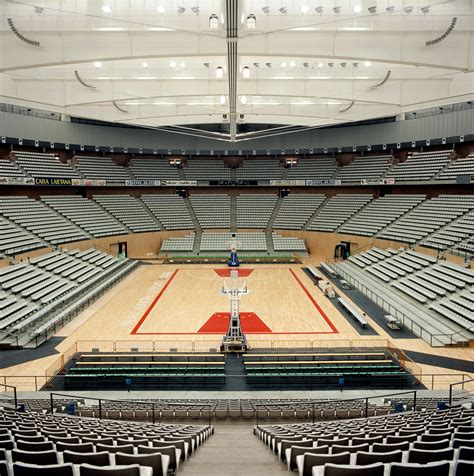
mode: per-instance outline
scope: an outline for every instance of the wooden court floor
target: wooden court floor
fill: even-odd
[[[230,284],[230,279],[219,276],[218,271],[225,272],[226,267],[213,265],[196,265],[184,266],[162,265],[151,262],[140,267],[56,334],[61,341],[55,349],[62,353],[75,342],[82,340],[90,341],[121,340],[131,342],[157,340],[169,342],[169,348],[176,341],[188,341],[218,344],[220,340],[223,316],[230,308],[228,298],[219,294],[224,280]],[[279,345],[295,346],[309,341],[363,339],[323,294],[302,269],[301,265],[259,265],[244,267],[253,269],[247,277],[238,279],[241,285],[245,280],[250,293],[241,299],[241,312],[257,316],[260,322],[255,333],[248,334],[250,341],[278,341]],[[393,341],[398,348],[446,356],[470,361],[474,361],[474,349],[457,348],[451,349],[434,349],[420,339],[398,339]],[[0,376],[44,375],[45,371],[59,355],[50,356],[9,367],[0,369]],[[379,335],[369,339],[391,339],[384,329],[368,317],[370,325]],[[461,374],[459,371],[421,365],[423,372],[434,373]]]

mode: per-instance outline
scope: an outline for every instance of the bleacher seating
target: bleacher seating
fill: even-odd
[[[285,237],[280,235],[276,233],[272,233],[273,245],[275,252],[288,252],[307,253],[307,249],[304,240],[296,237]]]
[[[128,234],[125,226],[105,211],[94,201],[77,195],[49,195],[47,196],[41,196],[41,200],[76,225],[83,229],[94,237],[108,236],[122,234]]]
[[[19,168],[13,160],[11,160],[0,158],[0,178],[5,177],[26,177],[25,173]]]
[[[193,223],[183,199],[177,195],[169,194],[148,194],[142,195],[141,199],[166,230],[185,229],[193,229],[194,227]]]
[[[218,158],[212,159],[202,159],[195,158],[187,160],[187,166],[182,169],[187,180],[209,181],[210,180],[230,180],[231,169],[225,165],[223,160]]]
[[[373,236],[379,231],[419,204],[425,199],[425,195],[404,195],[399,194],[395,195],[388,195],[375,199],[370,203],[366,207],[363,211],[347,221],[341,228],[341,232],[367,236]]]
[[[445,410],[427,409],[419,411],[407,411],[403,413],[355,419],[345,419],[327,422],[256,425],[254,433],[279,459],[290,470],[297,470],[300,476],[375,476],[426,475],[449,476],[463,476],[473,470],[471,444],[467,443],[465,449],[459,449],[463,442],[469,442],[474,434],[473,411],[458,406]],[[468,460],[466,468],[467,472],[457,472],[465,456]]]
[[[129,421],[118,421],[70,416],[63,414],[46,414],[34,412],[19,413],[6,409],[0,411],[0,427],[3,431],[2,446],[10,448],[8,452],[2,453],[7,466],[12,472],[13,476],[32,476],[46,474],[53,476],[78,475],[145,476],[176,474],[182,463],[191,459],[200,446],[213,434],[214,430],[212,426],[204,424],[163,424],[133,421],[134,411],[130,413]],[[104,409],[104,413],[111,418],[121,413]],[[137,414],[148,409],[144,404]]]
[[[198,221],[202,229],[219,228],[226,229],[230,228],[231,201],[229,195],[225,194],[192,194],[189,199],[195,213]]]
[[[236,176],[237,180],[258,180],[262,181],[273,180],[278,180],[282,178],[283,172],[285,170],[280,164],[279,159],[244,159],[241,166],[236,169]]]
[[[16,224],[0,216],[0,257],[7,255],[12,255],[40,248],[47,246],[42,240]]]
[[[373,248],[352,256],[344,263],[336,263],[336,269],[341,270],[363,283],[368,288],[408,316],[423,328],[435,334],[449,334],[474,329],[474,314],[471,310],[474,291],[474,275],[473,271],[447,261],[439,261],[434,257],[410,250],[397,251],[390,249]],[[460,333],[457,337],[461,341],[469,339],[469,335]]]
[[[192,252],[194,247],[194,243],[195,237],[194,233],[181,237],[173,237],[165,239],[161,244],[160,253],[173,253]]]
[[[366,194],[337,194],[326,201],[326,202],[323,206],[319,208],[308,227],[308,230],[317,231],[334,231],[362,208],[372,200],[372,195]]]
[[[394,178],[396,182],[413,181],[424,181],[432,179],[444,166],[448,164],[449,158],[452,152],[451,150],[444,150],[446,151],[424,152],[415,152],[404,161],[389,170],[387,174],[387,178]]]
[[[203,233],[202,235],[200,249],[201,252],[214,252],[229,251],[234,243],[238,246],[235,247],[240,251],[255,252],[261,252],[267,250],[266,238],[264,233],[256,233],[236,232],[234,238],[231,233]]]
[[[277,194],[241,194],[236,197],[237,209],[237,228],[257,228],[264,229],[267,225],[270,219],[278,199]]]
[[[470,210],[474,207],[474,196],[464,195],[439,195],[439,196],[426,201],[397,220],[378,234],[379,237],[402,242],[414,243],[424,238]]]
[[[472,153],[467,156],[463,158],[458,158],[455,160],[451,160],[448,165],[436,178],[438,180],[456,180],[457,177],[462,175],[473,176],[474,174],[474,153]]]
[[[316,210],[319,208],[326,198],[325,194],[300,194],[292,193],[283,199],[282,204],[279,210],[274,223],[273,228],[278,229],[302,229]]]
[[[135,157],[131,161],[129,170],[137,180],[180,180],[180,176],[177,168],[171,166],[167,160],[158,158],[148,159]]]
[[[289,168],[287,176],[288,179],[294,179],[327,180],[332,179],[336,171],[336,162],[334,158],[329,156],[323,156],[319,157],[304,157],[299,159],[297,165]]]
[[[76,156],[74,158],[77,170],[79,170],[83,177],[87,179],[98,180],[104,180],[108,183],[123,183],[131,178],[127,168],[122,166],[116,165],[110,157],[98,157]]]
[[[339,167],[335,176],[335,179],[339,179],[343,183],[359,183],[363,180],[373,181],[381,179],[390,166],[390,161],[392,160],[392,156],[388,155],[382,156],[367,156],[355,157],[353,161],[348,165]]]
[[[153,218],[149,211],[145,208],[140,200],[134,197],[127,195],[117,195],[94,195],[93,198],[98,203],[118,220],[123,223],[134,233],[140,232],[155,231],[160,229],[157,222]]]
[[[31,336],[41,328],[46,327],[62,308],[65,303],[72,303],[80,298],[84,293],[96,288],[107,279],[120,273],[131,270],[136,263],[114,257],[97,250],[90,249],[85,251],[74,250],[70,252],[56,251],[29,259],[27,263],[21,263],[5,267],[0,270],[0,306],[2,310],[0,322],[0,339],[13,334],[22,335],[26,333]]]
[[[79,180],[80,176],[76,170],[71,166],[60,161],[57,155],[36,152],[18,151],[13,151],[17,163],[32,177],[39,177],[46,178],[50,177],[55,178],[75,178]]]
[[[80,228],[71,223],[62,216],[48,207],[40,201],[23,196],[4,196],[0,198],[0,212],[10,220],[52,244],[56,244],[87,239],[88,237],[84,231]]]

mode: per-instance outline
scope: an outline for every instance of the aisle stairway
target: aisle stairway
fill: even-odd
[[[286,467],[279,462],[272,452],[267,451],[262,445],[256,444],[251,425],[234,423],[227,425],[216,425],[215,430],[215,435],[211,438],[196,452],[191,461],[187,462],[181,466],[179,474],[183,476],[223,476],[269,476],[279,474],[287,474]]]

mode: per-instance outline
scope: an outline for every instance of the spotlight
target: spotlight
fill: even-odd
[[[186,10],[186,8],[181,6],[180,5],[177,9],[177,14],[179,15],[183,14]]]
[[[286,7],[282,7],[278,10],[281,14],[286,15],[287,13],[287,9]]]
[[[246,80],[247,79],[250,77],[250,68],[247,66],[245,66],[242,71],[243,76]]]
[[[212,29],[218,29],[219,27],[219,23],[218,16],[215,14],[211,14],[209,18],[209,28]]]
[[[203,66],[206,68],[209,68],[210,67],[210,63],[206,62],[204,64],[203,62]]]
[[[247,21],[246,21],[248,30],[249,29],[255,29],[256,27],[256,16],[253,14],[249,14],[247,17]]]
[[[321,14],[323,13],[323,6],[317,6],[319,7],[315,7],[315,9],[316,13]]]
[[[421,7],[421,12],[424,14],[428,14],[430,10],[430,6],[428,4],[427,6]]]
[[[280,64],[281,68],[286,68],[287,65],[286,62],[283,62]]]
[[[158,13],[163,14],[165,13],[165,7],[162,5],[158,5],[157,10]]]
[[[390,6],[386,7],[386,12],[390,14],[391,14],[395,11],[395,7],[393,6]]]
[[[44,8],[39,6],[35,6],[34,9],[35,13],[39,15],[43,13],[44,12]]]
[[[220,66],[219,65],[216,69],[216,77],[220,79],[221,78],[223,78],[224,74],[224,69]]]
[[[371,67],[372,64],[371,61],[364,61],[364,66],[367,67]]]
[[[111,13],[112,10],[110,5],[103,5],[102,10],[103,12],[108,14]]]
[[[172,69],[176,67],[176,61],[171,61],[170,64],[170,68],[172,68]]]
[[[220,98],[220,103],[221,105],[225,104],[226,100],[226,99],[225,95],[221,95]]]
[[[245,105],[247,103],[247,99],[245,95],[242,95],[240,98],[241,104]]]
[[[341,12],[341,8],[340,6],[336,6],[333,8],[333,12],[336,14],[339,14]]]
[[[255,68],[259,68],[259,66],[260,66],[258,62],[254,62],[253,65]]]
[[[296,66],[296,62],[295,61],[291,61],[290,63],[290,67],[293,68],[297,67]]]
[[[199,15],[200,11],[199,6],[193,6],[195,7],[191,7],[191,11],[196,15]]]
[[[371,14],[376,14],[377,8],[376,6],[371,6],[369,7],[368,8],[368,12]]]
[[[309,63],[305,62],[304,61],[303,66],[304,68],[308,68],[309,67]]]
[[[359,63],[358,62],[354,62],[353,64],[354,65],[352,66],[357,68],[359,65]]]
[[[341,67],[345,68],[347,65],[347,63],[345,62],[341,62],[340,65]]]
[[[407,14],[411,14],[412,13],[414,8],[412,7],[414,6],[408,6],[404,8],[404,12]]]
[[[321,62],[318,62],[317,65],[318,68],[321,68],[325,65]]]
[[[265,6],[263,7],[262,8],[262,12],[267,15],[270,13],[270,8],[269,6]]]
[[[266,64],[265,62],[265,66],[268,68],[271,68],[272,67],[272,63],[268,62]]]
[[[180,65],[181,68],[185,68],[186,67],[186,63],[185,62],[181,62]]]
[[[360,5],[355,5],[353,8],[353,12],[354,14],[358,14],[361,13],[362,9]]]
[[[145,61],[142,63],[143,68],[147,69],[149,67],[149,63]]]
[[[329,62],[328,65],[330,68],[334,67],[334,63],[333,62]]]
[[[97,69],[101,68],[102,64],[101,62],[97,61],[93,63],[95,64],[94,65],[96,69]]]
[[[302,5],[300,10],[302,14],[306,14],[307,13],[309,9],[308,5]]]

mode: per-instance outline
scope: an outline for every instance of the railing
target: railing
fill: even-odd
[[[464,329],[463,329],[455,333],[449,334],[433,334],[434,339],[435,338],[446,337],[444,338],[449,337],[450,341],[449,340],[449,345],[452,345],[455,341],[452,339],[456,336],[461,336],[467,340],[465,341],[469,341],[472,337],[468,333],[474,331],[474,325],[473,325],[468,328]]]
[[[97,402],[98,418],[104,419],[107,405],[124,406],[131,407],[131,406],[144,410],[151,410],[151,420],[153,424],[161,422],[162,416],[160,409],[162,406],[179,408],[184,407],[188,408],[191,407],[207,408],[207,419],[210,426],[212,424],[213,410],[216,404],[206,403],[174,403],[154,401],[145,401],[124,399],[120,400],[75,395],[51,392],[50,395],[50,410],[53,415],[55,406],[55,399],[65,400],[69,403],[75,403],[72,399],[80,402],[89,401]],[[131,408],[122,408],[124,411]],[[200,416],[206,416],[202,412]],[[112,409],[117,411],[117,408]]]
[[[399,320],[405,328],[409,329],[414,334],[429,343],[432,347],[439,346],[445,346],[446,342],[440,338],[445,337],[449,337],[449,334],[433,334],[411,319],[396,306],[388,302],[341,268],[335,262],[333,266],[342,277],[349,282],[363,294],[376,304]],[[450,341],[452,344],[452,336]]]
[[[460,385],[462,390],[465,390],[466,386],[466,384],[473,384],[468,386],[471,388],[469,388],[468,393],[472,396],[470,397],[474,397],[474,378],[464,379],[463,377],[463,380],[459,382],[454,383],[449,385],[449,403],[451,406],[453,399],[453,388]]]
[[[365,405],[364,408],[364,417],[368,418],[369,412],[369,400],[377,399],[377,400],[404,395],[412,395],[412,405],[413,411],[416,407],[417,397],[417,390],[412,391],[394,393],[383,395],[379,395],[371,397],[367,397],[346,399],[322,400],[316,400],[302,403],[302,405],[308,405],[311,409],[310,417],[313,424],[315,421],[316,409],[316,405],[321,405],[325,406],[329,404],[340,405],[344,403],[356,402],[357,401],[364,401]],[[267,403],[265,404],[254,404],[256,411],[256,424],[259,425],[259,418],[258,411],[259,407],[267,407],[272,404]],[[288,406],[294,406],[295,402],[281,403],[280,402],[276,405],[281,407]]]
[[[17,390],[17,389],[15,386],[9,385],[5,383],[0,383],[0,387],[3,387],[5,390],[5,392],[13,392],[14,408],[16,409],[18,405]]]

